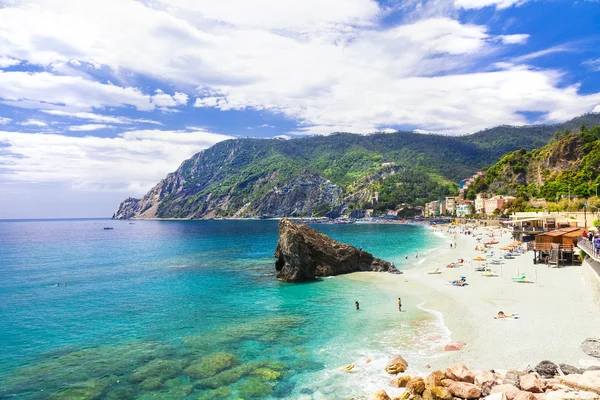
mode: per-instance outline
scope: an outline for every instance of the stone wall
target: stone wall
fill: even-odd
[[[583,263],[583,270],[584,278],[588,284],[591,290],[594,303],[600,310],[600,263],[594,260],[588,256]]]

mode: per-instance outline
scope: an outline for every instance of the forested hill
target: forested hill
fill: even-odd
[[[581,202],[569,202],[565,200],[555,205],[555,201],[570,193],[573,198],[578,197],[582,200],[590,196],[594,197],[591,201],[598,207],[596,195],[596,184],[600,185],[600,125],[588,128],[583,124],[576,132],[560,131],[555,134],[548,145],[531,151],[523,149],[509,153],[488,169],[485,178],[476,181],[467,195],[472,198],[476,192],[488,191],[501,194],[509,194],[519,197],[511,206],[512,211],[524,211],[533,207],[529,201],[536,198],[544,198],[550,201],[546,206],[551,210],[567,208],[571,206],[578,210],[582,208]]]
[[[531,149],[535,144],[546,143],[556,131],[593,120],[600,125],[600,114],[592,114],[556,126],[507,127],[503,126],[467,136],[455,137],[404,132],[363,135],[344,133],[288,140],[276,139],[235,139],[221,142],[183,162],[177,171],[171,173],[141,199],[128,198],[120,206],[113,218],[189,218],[261,216],[272,217],[321,215],[331,211],[345,213],[352,209],[369,207],[376,192],[380,195],[375,209],[394,208],[402,203],[421,204],[428,200],[454,194],[458,191],[456,182],[500,159],[505,152],[522,148]]]

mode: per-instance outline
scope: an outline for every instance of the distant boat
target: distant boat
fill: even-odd
[[[113,227],[105,227],[102,229],[107,230],[111,230],[115,228]]]

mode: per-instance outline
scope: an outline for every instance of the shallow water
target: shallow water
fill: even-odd
[[[436,344],[421,339],[429,332],[440,333],[438,319],[416,308],[419,301],[402,292],[406,312],[398,313],[395,299],[400,295],[366,282],[339,277],[303,284],[287,284],[275,280],[273,254],[277,239],[277,221],[139,221],[74,220],[68,221],[0,221],[0,398],[144,398],[190,399],[207,398],[248,399],[365,397],[388,380],[380,371],[391,354],[399,352],[420,364],[437,353]],[[357,224],[349,225],[317,225],[313,227],[341,241],[351,244],[404,267],[407,253],[413,263],[416,250],[423,254],[435,245],[435,240],[422,226]],[[353,362],[357,366],[351,374],[341,372],[339,368]],[[361,311],[353,309],[356,299],[361,302]],[[102,230],[105,225],[114,226],[114,230]]]

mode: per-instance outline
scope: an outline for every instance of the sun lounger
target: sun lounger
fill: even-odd
[[[442,274],[442,271],[441,273],[440,268],[438,268],[434,270],[428,272],[428,274]]]
[[[522,277],[512,278],[513,283],[514,282],[525,283],[530,283],[531,281],[524,275],[520,276]]]
[[[480,275],[482,276],[487,277],[498,277],[498,274],[491,270],[489,270]]]

